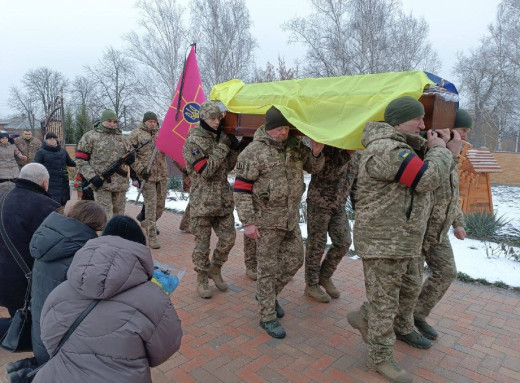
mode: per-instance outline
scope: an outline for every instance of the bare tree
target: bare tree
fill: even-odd
[[[22,91],[22,90],[16,87],[10,87],[10,95],[8,101],[9,106],[10,106],[21,114],[26,114],[31,130],[34,136],[35,130],[35,116],[38,112],[37,101],[36,97],[31,93]]]
[[[297,62],[294,67],[288,67],[284,59],[278,56],[278,66],[277,68],[269,62],[267,62],[265,69],[257,68],[256,67],[254,71],[253,82],[267,82],[285,80],[299,78],[300,69]]]
[[[52,103],[57,97],[61,96],[62,92],[68,83],[65,77],[59,72],[43,67],[41,67],[36,69],[28,71],[23,78],[22,83],[26,92],[30,93],[35,97],[36,97],[41,104],[43,111],[46,116],[51,112],[50,108]]]
[[[129,56],[140,64],[142,70],[137,77],[138,82],[141,86],[140,92],[145,97],[157,108],[165,108],[173,96],[184,61],[186,49],[189,45],[183,17],[185,10],[176,0],[141,0],[136,4],[140,11],[139,24],[144,31],[140,34],[134,31],[124,37],[130,47],[128,52]]]
[[[307,65],[304,69],[307,75],[316,77],[376,73],[389,71],[423,69],[434,70],[440,68],[440,61],[428,42],[427,37],[429,29],[424,19],[416,19],[411,15],[404,14],[400,8],[400,3],[395,0],[311,0],[314,11],[308,18],[295,18],[284,25],[284,29],[291,32],[290,42],[298,42],[307,47]]]
[[[88,66],[86,70],[96,88],[96,96],[95,103],[99,109],[105,108],[109,108],[113,109],[123,123],[123,128],[131,116],[140,113],[140,107],[138,89],[136,82],[134,67],[133,62],[122,52],[109,47],[97,65],[92,67]]]
[[[249,77],[254,57],[253,52],[257,45],[250,32],[251,24],[250,16],[244,0],[195,0],[190,3],[191,11],[191,24],[197,46],[198,60],[204,87],[207,91],[215,84],[234,78],[245,78]]]

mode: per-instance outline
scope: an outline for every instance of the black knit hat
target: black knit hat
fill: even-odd
[[[472,128],[472,120],[471,116],[466,110],[462,109],[458,109],[456,113],[455,121],[454,124],[454,128]]]
[[[53,138],[57,139],[58,138],[56,134],[52,132],[49,132],[45,134],[45,139]]]
[[[146,246],[146,238],[142,230],[139,226],[136,221],[129,217],[124,215],[115,215],[108,222],[105,227],[102,233],[102,236],[112,235],[114,236],[118,236],[122,238],[142,244]]]
[[[158,121],[157,119],[157,115],[153,112],[149,111],[145,113],[143,117],[143,123],[149,120],[153,120]]]
[[[0,134],[0,138],[9,138],[9,134],[6,132],[1,132]]]
[[[281,126],[290,126],[290,124],[287,120],[279,110],[273,106],[266,112],[265,119],[265,129],[266,131],[277,128]]]

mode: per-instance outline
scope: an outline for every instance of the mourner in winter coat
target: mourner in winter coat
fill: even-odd
[[[44,220],[31,239],[30,246],[31,255],[35,259],[33,268],[32,279],[31,308],[32,318],[32,342],[34,355],[40,365],[48,360],[49,356],[41,339],[40,321],[41,311],[44,303],[51,291],[66,279],[68,269],[76,252],[89,240],[97,237],[96,231],[101,231],[106,223],[106,216],[103,210],[95,201],[77,201],[69,210],[66,217],[54,211]]]
[[[94,299],[100,299],[99,303],[84,319],[66,341],[54,358],[50,359],[36,375],[34,383],[106,382],[151,383],[151,367],[160,365],[179,349],[182,336],[181,323],[167,295],[157,285],[150,281],[154,268],[150,249],[145,246],[146,239],[137,222],[126,216],[114,216],[107,224],[101,237],[90,240],[75,255],[67,273],[67,280],[52,291],[44,305],[41,318],[42,339],[49,353],[53,352],[63,335],[82,312]]]
[[[67,170],[67,166],[72,167],[76,167],[76,163],[72,160],[65,149],[63,149],[57,141],[57,136],[53,133],[47,133],[45,141],[34,157],[34,162],[43,164],[48,170],[50,177],[49,188],[48,192],[54,200],[64,206],[70,198],[70,188]]]
[[[21,160],[28,158],[22,154],[17,148],[17,147],[9,142],[9,133],[0,133],[0,182],[6,182],[11,181],[19,177],[19,168],[15,160],[15,156]]]
[[[23,167],[20,173],[20,177],[16,180],[14,189],[9,191],[2,209],[3,224],[11,241],[29,267],[33,267],[33,259],[30,255],[29,248],[29,243],[33,234],[47,216],[61,206],[51,198],[47,192],[49,175],[44,166],[40,164],[32,163]],[[2,238],[0,238],[0,305],[7,308],[11,316],[14,315],[15,311],[23,306],[27,285],[27,280],[23,271],[18,265],[5,244]],[[10,321],[6,318],[1,319],[0,333],[4,332]]]

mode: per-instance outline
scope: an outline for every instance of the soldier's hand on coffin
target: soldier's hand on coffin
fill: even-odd
[[[446,144],[446,146],[453,154],[457,156],[460,154],[462,147],[463,143],[460,135],[458,131],[454,130],[451,131],[452,136],[451,140]]]
[[[311,139],[310,139],[312,147],[312,151],[314,156],[317,157],[320,155],[324,147],[324,144],[320,143],[317,142]]]
[[[438,136],[437,132],[433,130],[429,130],[426,132],[427,144],[428,148],[431,148],[435,146],[439,146],[445,148],[446,144],[444,140]]]
[[[450,140],[451,136],[450,129],[436,129],[435,131],[439,137],[443,139],[445,142],[446,143]]]

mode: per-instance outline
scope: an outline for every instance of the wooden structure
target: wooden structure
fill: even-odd
[[[476,149],[472,148],[470,144],[466,143],[459,158],[459,200],[464,214],[482,211],[493,212],[493,207],[491,189],[491,183],[490,174],[502,172],[502,169],[490,151],[486,148]]]
[[[425,117],[424,119],[426,130],[433,129],[443,129],[452,127],[454,123],[456,110],[456,103],[451,101],[447,101],[439,93],[426,93],[418,99],[425,106]],[[252,137],[257,129],[264,124],[265,115],[261,114],[238,114],[227,111],[224,121],[224,132],[238,136],[247,136]],[[290,135],[303,135],[296,129],[292,127]]]

